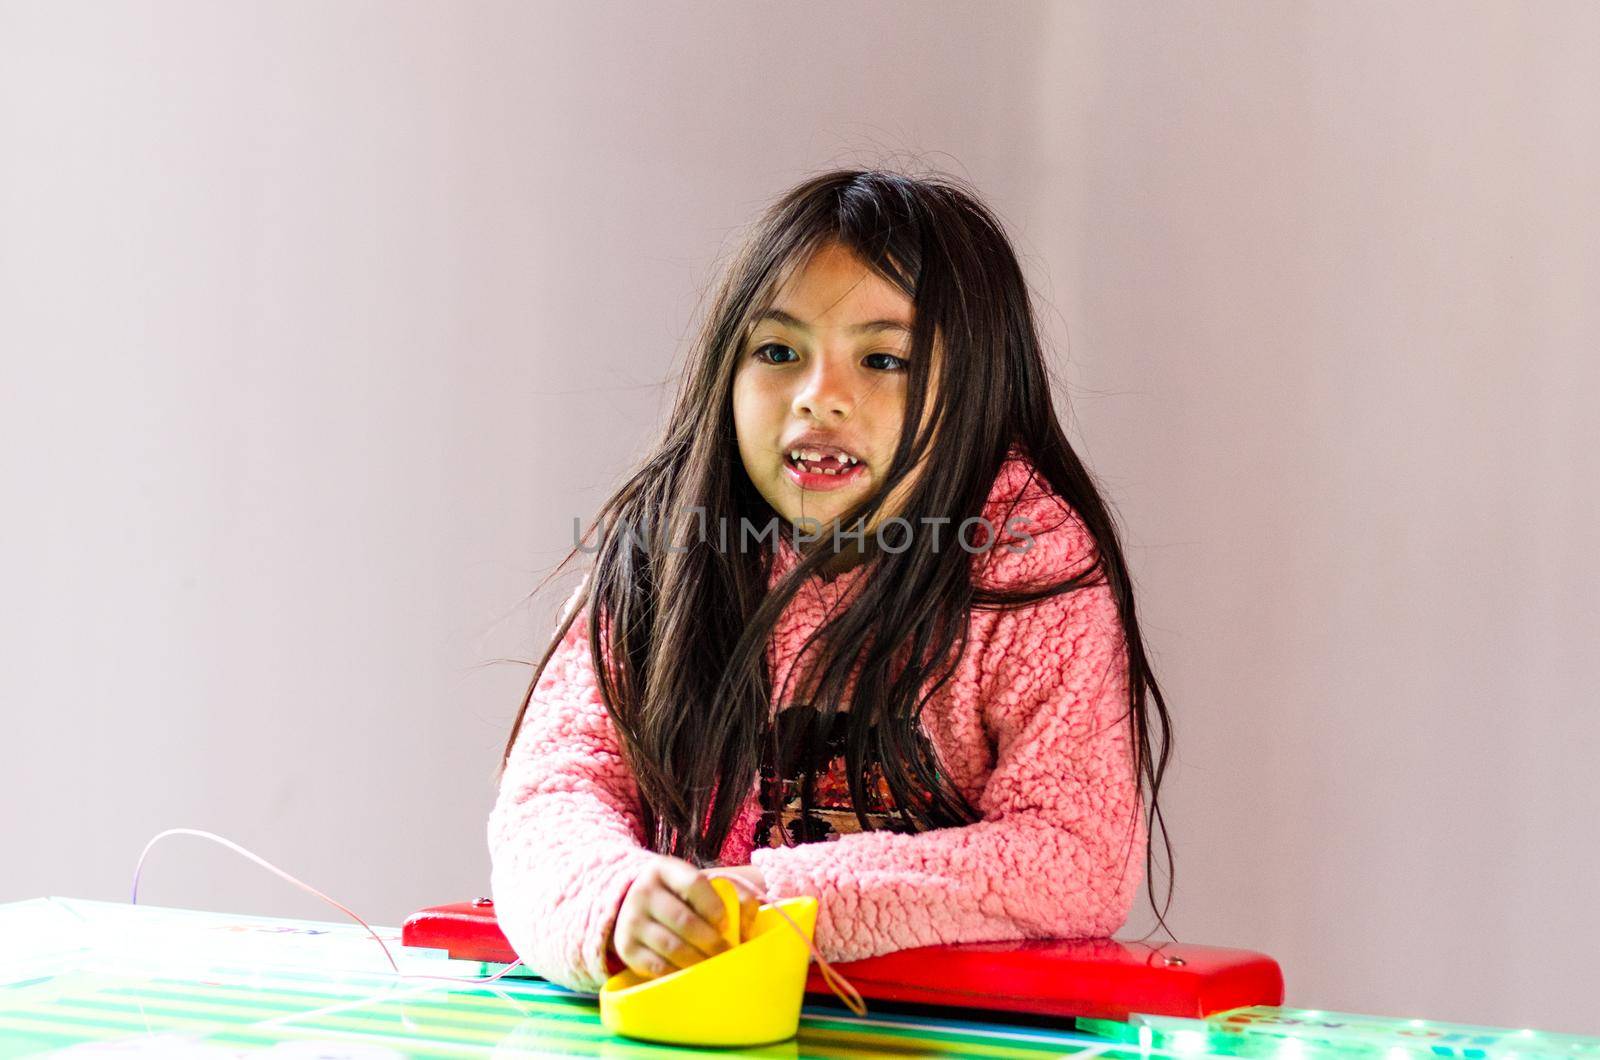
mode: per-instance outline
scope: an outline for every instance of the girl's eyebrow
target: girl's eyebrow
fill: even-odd
[[[910,325],[900,320],[888,319],[879,319],[848,326],[843,330],[852,334],[897,330],[909,335],[912,329]],[[780,309],[769,309],[758,319],[757,324],[772,321],[800,331],[808,332],[812,330],[809,324]]]

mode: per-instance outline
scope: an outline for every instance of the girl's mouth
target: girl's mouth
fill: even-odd
[[[864,473],[865,465],[856,458],[795,450],[785,455],[784,467],[791,480],[804,490],[821,492],[839,489],[852,482]]]

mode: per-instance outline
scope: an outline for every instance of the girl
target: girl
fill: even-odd
[[[770,208],[730,269],[709,313],[661,441],[589,526],[594,566],[568,601],[507,742],[488,831],[498,923],[528,968],[571,989],[592,992],[621,967],[656,976],[720,952],[720,907],[705,870],[742,876],[770,901],[807,893],[820,899],[815,942],[825,959],[848,961],[907,947],[985,940],[1107,936],[1123,925],[1150,861],[1149,837],[1169,748],[1169,715],[1142,648],[1128,573],[1112,517],[1057,421],[1023,276],[1001,225],[973,195],[946,178],[921,180],[879,171],[834,171],[804,182]]]

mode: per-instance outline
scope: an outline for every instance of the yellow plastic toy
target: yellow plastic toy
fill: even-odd
[[[700,1046],[754,1046],[782,1041],[796,1035],[807,978],[818,906],[815,896],[799,896],[764,905],[758,910],[749,938],[740,940],[740,902],[733,883],[723,876],[709,880],[724,902],[724,934],[733,948],[666,975],[645,979],[629,968],[609,978],[598,995],[602,1025],[611,1033],[654,1042]],[[803,938],[784,917],[785,912],[805,934]]]

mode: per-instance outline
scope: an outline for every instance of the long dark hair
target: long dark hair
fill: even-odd
[[[500,764],[502,774],[539,678],[573,621],[584,614],[599,688],[638,787],[649,848],[705,866],[714,864],[761,765],[774,749],[766,645],[795,591],[835,560],[831,533],[800,549],[797,567],[768,592],[772,551],[720,545],[716,531],[674,536],[704,515],[704,527],[764,527],[779,518],[750,481],[738,456],[732,404],[732,379],[754,325],[789,275],[830,242],[844,246],[910,299],[914,310],[906,394],[905,429],[875,491],[837,519],[840,529],[870,525],[889,494],[913,469],[926,466],[896,513],[918,527],[929,517],[948,517],[952,527],[980,513],[1012,445],[1075,512],[1096,544],[1095,564],[1054,585],[990,588],[976,584],[967,550],[931,547],[923,534],[901,551],[876,554],[870,578],[807,640],[802,657],[821,639],[812,700],[824,723],[836,713],[851,679],[845,753],[854,804],[861,808],[868,770],[878,765],[896,806],[920,829],[965,825],[982,817],[948,778],[917,722],[923,703],[949,680],[966,648],[971,610],[1020,607],[1089,585],[1110,584],[1125,635],[1135,768],[1152,837],[1159,826],[1168,866],[1166,905],[1170,905],[1172,849],[1157,800],[1171,747],[1170,717],[1144,651],[1117,525],[1058,421],[1024,276],[1003,227],[975,194],[947,176],[919,178],[878,170],[845,169],[809,178],[778,199],[760,219],[730,265],[702,325],[661,438],[550,577],[581,551],[593,551],[594,565],[530,680]],[[928,391],[936,334],[940,347],[939,385]]]

